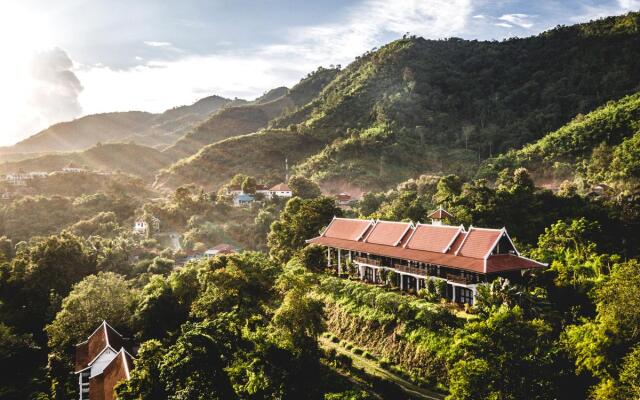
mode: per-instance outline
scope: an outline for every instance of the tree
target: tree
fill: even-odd
[[[41,368],[42,358],[38,347],[30,334],[18,334],[10,327],[0,322],[0,365],[4,366],[3,371],[0,375],[0,398],[8,400],[18,400],[28,398],[34,391],[34,372]]]
[[[241,188],[241,189],[244,193],[251,194],[255,194],[256,192],[257,182],[255,178],[256,177],[248,176],[242,181]]]
[[[313,272],[319,272],[323,271],[326,267],[327,263],[326,256],[326,250],[322,246],[310,244],[305,247],[296,253],[296,257],[302,265],[309,270]]]
[[[321,196],[321,191],[319,186],[314,182],[309,179],[302,176],[292,176],[289,181],[288,184],[293,193],[293,196],[299,197],[304,199],[308,199],[317,197]]]
[[[129,282],[122,276],[109,272],[103,272],[87,277],[75,285],[67,297],[62,301],[62,307],[51,324],[47,325],[45,329],[49,338],[49,348],[63,352],[71,346],[81,342],[104,321],[117,328],[130,328],[133,309],[137,301],[137,297]]]
[[[271,225],[271,230],[268,237],[269,253],[272,258],[279,262],[286,262],[300,249],[305,245],[305,241],[318,235],[321,228],[328,225],[332,217],[341,215],[341,210],[337,207],[334,199],[327,197],[320,197],[305,200],[295,197],[288,201],[278,220]]]
[[[168,395],[164,384],[160,378],[160,371],[159,367],[166,352],[166,348],[159,340],[150,340],[141,344],[139,351],[135,360],[135,368],[131,371],[129,380],[122,381],[115,389],[119,399],[124,400],[137,400],[141,399],[156,400],[168,399]]]
[[[464,399],[547,399],[552,397],[553,383],[553,373],[549,369],[552,361],[551,352],[551,327],[541,320],[527,321],[518,307],[513,308],[503,307],[483,321],[471,322],[457,335],[449,352],[448,363],[451,372],[450,379],[450,395],[446,398],[451,400]]]
[[[233,399],[237,398],[225,369],[231,357],[236,346],[235,342],[240,335],[239,327],[224,318],[214,321],[206,321],[196,324],[189,323],[184,326],[181,334],[175,344],[171,346],[163,357],[159,367],[161,380],[168,394],[167,399],[220,400]]]
[[[160,339],[171,333],[176,331],[183,322],[185,322],[188,316],[188,309],[181,305],[178,300],[174,295],[172,288],[165,278],[156,275],[151,278],[148,284],[144,287],[140,296],[140,301],[133,316],[133,324],[138,337],[143,340],[154,339]]]
[[[44,340],[42,333],[45,324],[52,321],[63,298],[67,296],[72,286],[88,275],[96,272],[96,263],[94,255],[86,248],[84,240],[64,231],[59,235],[38,239],[27,245],[18,247],[17,253],[10,264],[5,264],[0,267],[0,299],[3,304],[2,320],[9,322],[20,332],[31,332],[38,343]]]

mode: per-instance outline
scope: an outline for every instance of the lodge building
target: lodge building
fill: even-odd
[[[353,263],[357,268],[361,280],[373,283],[382,283],[381,270],[395,271],[396,284],[402,290],[418,290],[425,287],[428,278],[446,281],[446,296],[451,302],[473,304],[479,284],[489,282],[498,277],[504,277],[517,281],[523,271],[544,268],[546,265],[520,255],[505,228],[497,229],[445,225],[442,220],[451,218],[450,214],[441,208],[430,214],[431,224],[338,218],[334,218],[320,236],[306,242],[327,247],[328,267],[337,266],[338,273],[342,274],[347,263]]]
[[[97,329],[83,342],[76,345],[75,354],[75,372],[78,376],[79,392],[79,400],[115,400],[114,388],[119,382],[130,379],[130,372],[133,367],[133,356],[123,347],[127,342],[120,333],[119,333],[104,320]]]

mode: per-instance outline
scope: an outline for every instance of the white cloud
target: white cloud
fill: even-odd
[[[495,23],[494,25],[499,27],[508,28],[513,28],[513,26],[509,24],[504,22],[499,22],[501,23]]]
[[[148,46],[153,47],[171,47],[172,45],[172,43],[163,41],[144,41],[143,43]]]
[[[84,66],[77,71],[85,88],[80,98],[86,113],[107,111],[140,109],[151,111],[159,111],[176,105],[189,103],[205,95],[214,93],[225,96],[250,98],[260,95],[266,90],[283,85],[291,86],[308,73],[320,65],[345,64],[364,52],[380,44],[409,32],[413,34],[434,38],[446,37],[463,32],[471,15],[472,8],[470,0],[402,0],[394,2],[379,0],[366,0],[358,6],[351,8],[340,22],[310,26],[304,26],[290,29],[282,42],[260,48],[205,56],[185,56],[173,61],[152,60],[133,68],[118,70],[103,66]],[[172,48],[169,42],[144,42],[153,47]]]
[[[471,18],[476,19],[485,19],[485,16],[481,14],[477,14],[479,15],[475,15]]]
[[[513,14],[505,14],[498,18],[499,20],[504,21],[508,24],[518,26],[522,28],[530,29],[535,25],[529,20],[535,16],[519,13],[515,13]],[[504,25],[499,25],[495,24],[498,26],[502,26]]]
[[[640,0],[618,0],[618,5],[619,3],[620,8],[626,11],[639,11],[640,9]]]

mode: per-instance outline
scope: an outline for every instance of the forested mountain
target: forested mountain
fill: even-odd
[[[229,107],[221,110],[202,123],[166,150],[167,154],[171,155],[175,160],[193,155],[202,147],[230,137],[251,133],[267,126],[270,121],[288,112],[292,112],[316,98],[321,91],[338,73],[337,69],[331,69],[319,68],[290,89],[282,87],[271,90],[253,102],[235,107]]]
[[[0,154],[21,153],[37,153],[84,150],[99,143],[126,141],[133,140],[141,144],[153,146],[171,144],[184,133],[183,130],[203,120],[210,114],[227,105],[241,103],[241,100],[232,100],[216,96],[211,96],[202,99],[191,105],[172,108],[160,114],[136,111],[95,114],[82,117],[75,120],[56,124],[20,142],[13,146],[0,149]]]
[[[17,172],[21,170],[26,171],[41,171],[48,172],[59,171],[71,163],[93,170],[110,171],[121,171],[142,177],[148,180],[152,179],[156,171],[170,164],[170,158],[161,152],[152,148],[131,143],[113,143],[111,144],[100,144],[84,151],[50,154],[19,161],[0,164],[0,173],[4,174]]]
[[[216,185],[227,180],[231,173],[256,171],[264,164],[264,174],[272,174],[273,160],[288,158],[297,162],[297,171],[318,181],[344,180],[368,188],[384,188],[421,172],[454,172],[471,176],[481,160],[540,138],[563,125],[579,114],[588,112],[609,101],[637,91],[640,86],[640,13],[630,14],[567,27],[559,27],[534,37],[485,42],[456,39],[433,40],[411,37],[401,39],[363,55],[338,74],[315,99],[306,105],[271,122],[270,129],[258,135],[245,136],[207,146],[196,155],[178,163],[161,175],[158,183],[173,186],[194,180],[197,184]],[[221,154],[240,154],[241,147],[243,156],[220,157]]]
[[[607,183],[620,189],[637,189],[640,178],[640,92],[617,101],[613,101],[585,115],[580,114],[566,125],[537,141],[487,161],[479,173],[480,176],[495,178],[499,172],[506,168],[512,170],[519,167],[526,167],[538,181],[549,181],[556,185],[563,180],[578,177],[585,178],[589,184]]]

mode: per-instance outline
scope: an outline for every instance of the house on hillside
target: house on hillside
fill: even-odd
[[[26,173],[20,172],[12,174],[7,174],[5,177],[5,181],[9,184],[15,186],[27,186],[28,182],[29,181],[34,178],[32,176]]]
[[[61,170],[65,173],[80,173],[87,172],[87,169],[79,166],[72,162],[65,167]]]
[[[273,198],[277,197],[282,198],[288,198],[292,197],[292,191],[286,183],[281,183],[274,186],[269,189],[269,197]]]
[[[153,216],[150,219],[151,227],[149,224],[145,219],[141,218],[136,219],[133,229],[135,233],[146,235],[149,233],[149,228],[152,228],[153,231],[159,231],[160,227],[160,221],[157,217]]]
[[[239,207],[248,205],[254,202],[256,198],[252,195],[241,193],[242,194],[235,195],[233,198],[233,204],[235,207]]]
[[[494,229],[445,225],[441,221],[451,215],[442,208],[430,214],[431,224],[338,218],[334,218],[321,235],[306,241],[327,248],[328,267],[336,266],[340,275],[349,262],[357,266],[360,279],[372,283],[382,283],[383,277],[382,271],[394,271],[395,284],[402,290],[419,290],[426,287],[427,280],[439,280],[446,283],[446,298],[453,302],[473,305],[478,285],[502,277],[517,281],[521,276],[522,271],[546,268],[545,264],[521,256],[505,229]]]
[[[75,372],[78,376],[79,390],[79,400],[112,400],[116,398],[113,388],[121,381],[130,379],[130,372],[133,367],[133,356],[125,349],[126,339],[105,321],[101,325],[83,342],[76,345],[75,352]]]
[[[228,196],[236,196],[242,194],[243,194],[243,192],[240,185],[233,185],[226,187],[225,192],[225,194]]]
[[[352,204],[351,203],[353,200],[351,195],[347,193],[343,192],[342,192],[335,196],[337,200],[339,206],[344,207],[348,207]]]
[[[263,184],[259,184],[257,185],[256,186],[256,192],[254,193],[264,196],[264,198],[269,198],[270,196],[270,188]]]
[[[206,251],[204,254],[205,257],[210,258],[217,256],[217,255],[232,254],[236,253],[238,250],[237,248],[231,245],[222,243]]]

